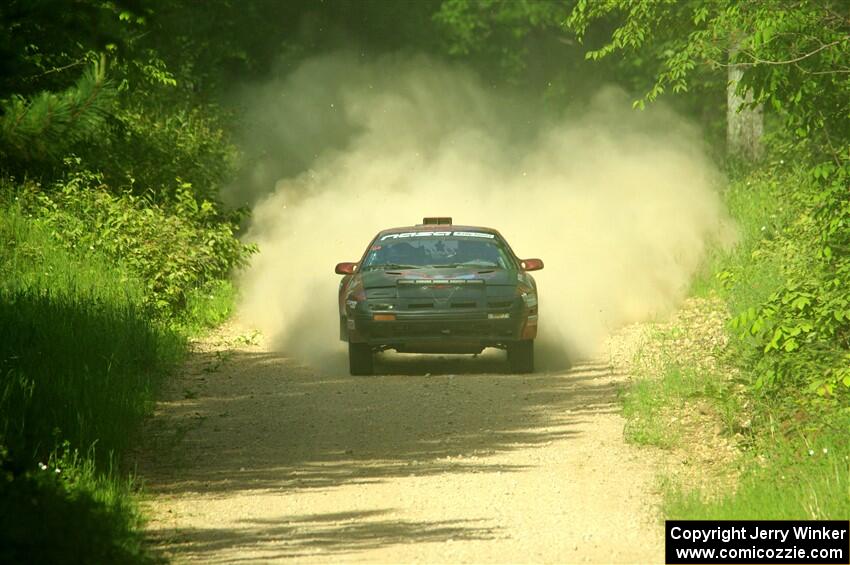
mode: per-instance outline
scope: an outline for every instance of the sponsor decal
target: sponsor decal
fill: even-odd
[[[397,281],[397,285],[456,285],[483,285],[485,281],[478,279],[401,279]]]
[[[388,239],[400,239],[426,237],[447,237],[451,236],[460,237],[468,237],[490,239],[494,239],[495,235],[491,233],[479,232],[457,231],[418,231],[412,232],[394,233],[385,235],[381,238],[381,242]]]
[[[469,237],[475,237],[486,238],[490,239],[494,238],[494,234],[487,233],[481,232],[464,232],[456,231],[452,233],[454,236]]]

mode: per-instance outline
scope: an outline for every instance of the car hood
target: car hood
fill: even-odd
[[[481,281],[488,286],[515,286],[518,280],[516,271],[500,269],[477,268],[437,268],[427,269],[375,270],[365,271],[360,274],[364,288],[368,289],[394,287],[398,285],[401,280],[404,285],[412,282],[433,280],[443,282],[462,284],[466,281]]]

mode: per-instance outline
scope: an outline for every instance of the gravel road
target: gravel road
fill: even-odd
[[[319,376],[294,361],[240,336],[245,330],[230,325],[199,343],[181,375],[171,380],[147,428],[135,462],[145,489],[151,543],[175,562],[234,563],[252,562],[487,563],[627,563],[663,562],[662,526],[657,516],[656,462],[654,452],[625,444],[615,395],[623,379],[605,362],[580,364],[567,371],[523,375],[505,374],[503,352],[459,357],[386,356],[377,367],[382,375],[370,377]]]

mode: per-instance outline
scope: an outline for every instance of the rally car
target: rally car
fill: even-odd
[[[374,237],[359,262],[344,262],[336,265],[335,272],[343,276],[339,289],[340,339],[348,343],[350,374],[355,375],[373,374],[373,353],[389,349],[404,353],[479,353],[486,347],[506,349],[511,371],[525,373],[534,371],[534,345],[538,324],[538,300],[536,282],[529,272],[544,268],[541,259],[519,259],[498,231],[491,228],[453,225],[451,218],[424,218],[423,224],[383,230]]]

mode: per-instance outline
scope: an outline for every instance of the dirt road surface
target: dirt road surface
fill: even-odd
[[[237,327],[228,326],[198,344],[182,375],[172,380],[145,431],[136,466],[147,493],[148,532],[155,547],[176,562],[233,563],[295,562],[300,563],[642,563],[663,561],[662,527],[657,516],[656,467],[652,452],[625,444],[616,396],[622,379],[606,362],[580,364],[567,371],[523,375],[505,374],[504,353],[459,357],[388,356],[378,364],[378,377],[322,376],[266,348]]]

